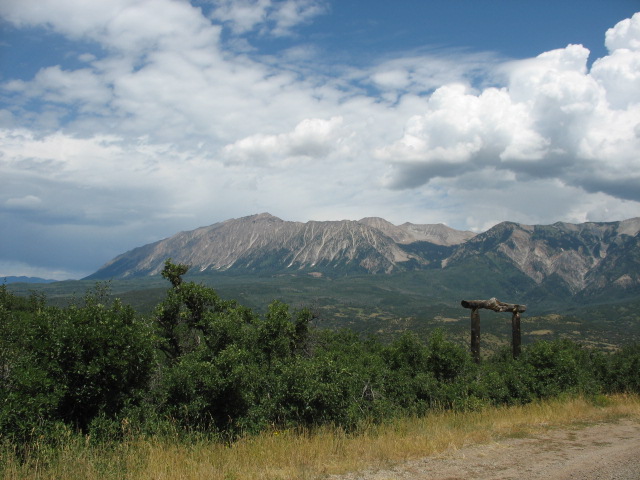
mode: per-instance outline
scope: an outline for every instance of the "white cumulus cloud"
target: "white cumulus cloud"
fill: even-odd
[[[209,0],[214,7],[213,17],[225,23],[235,34],[241,34],[257,29],[260,33],[276,36],[283,36],[290,35],[295,27],[301,24],[306,23],[315,17],[327,12],[327,7],[324,1],[314,0]]]
[[[505,62],[496,54],[444,50],[406,52],[353,67],[325,57],[308,38],[277,53],[262,56],[249,42],[271,36],[278,42],[294,42],[296,28],[329,11],[326,2],[313,0],[201,0],[197,6],[185,0],[7,0],[0,2],[0,17],[17,29],[46,29],[53,38],[74,42],[73,62],[44,61],[36,73],[13,78],[8,71],[0,82],[0,223],[13,235],[3,237],[18,262],[39,255],[37,246],[29,247],[20,239],[35,236],[67,250],[71,262],[77,255],[77,237],[104,261],[127,249],[193,226],[263,211],[293,220],[353,218],[376,215],[398,222],[431,223],[446,221],[459,228],[481,228],[503,219],[527,222],[603,220],[637,215],[640,198],[640,13],[611,27],[605,36],[609,54],[588,64],[589,51],[581,45],[569,45],[529,59]],[[233,41],[246,42],[244,50],[236,49]]]
[[[509,78],[506,86],[500,89],[490,88],[477,93],[459,84],[441,86],[432,94],[423,113],[413,116],[406,122],[402,138],[377,150],[377,155],[393,165],[387,181],[395,188],[405,188],[423,185],[438,177],[453,177],[465,172],[491,169],[506,175],[509,171],[521,178],[557,178],[564,183],[579,187],[589,192],[603,192],[611,196],[640,201],[640,158],[637,154],[639,150],[640,112],[638,101],[640,97],[640,53],[630,49],[640,46],[640,13],[622,22],[607,32],[607,43],[611,55],[595,61],[590,71],[587,66],[589,51],[580,45],[569,45],[565,48],[543,53],[535,58],[511,63],[503,67]]]
[[[256,134],[245,138],[224,147],[223,152],[226,159],[230,162],[246,163],[263,166],[286,165],[298,159],[321,159],[339,147],[342,135],[340,128],[343,122],[343,118],[338,116],[328,120],[318,119],[306,119],[300,122],[291,132],[275,135]]]
[[[605,37],[605,45],[610,52],[620,49],[640,50],[640,13],[636,13],[631,18],[625,19],[619,22],[613,27],[607,30]]]

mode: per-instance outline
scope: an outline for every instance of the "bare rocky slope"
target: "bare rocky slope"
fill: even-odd
[[[121,278],[139,275],[153,275],[160,272],[166,259],[171,258],[175,261],[188,264],[202,272],[209,270],[223,271],[233,269],[266,270],[315,268],[330,266],[332,268],[343,267],[364,273],[390,273],[397,270],[410,261],[418,265],[427,266],[431,260],[403,249],[402,245],[418,242],[425,242],[440,246],[450,246],[458,244],[474,236],[472,232],[457,231],[444,225],[415,225],[407,223],[398,227],[380,218],[367,218],[360,221],[310,221],[305,223],[285,221],[266,213],[229,220],[191,231],[181,232],[169,238],[137,248],[115,258],[100,269],[91,278],[117,277]]]
[[[113,259],[88,278],[92,279],[125,278],[159,274],[167,258],[193,266],[191,272],[225,271],[261,273],[312,272],[326,274],[386,274],[411,270],[435,269],[464,271],[473,267],[479,281],[515,269],[519,276],[547,291],[564,291],[568,295],[587,292],[602,294],[612,290],[640,293],[640,217],[618,222],[572,224],[559,222],[552,225],[525,225],[512,222],[503,222],[480,234],[456,230],[441,224],[435,225],[393,224],[381,218],[370,217],[359,220],[292,222],[280,219],[266,212],[180,233],[166,239],[134,249]]]
[[[512,264],[538,284],[554,277],[564,283],[572,293],[588,290],[598,290],[613,284],[622,287],[632,287],[640,285],[640,236],[640,217],[619,222],[571,224],[561,222],[545,226],[524,225],[511,222],[504,222],[468,241],[443,262],[444,267],[455,265],[483,255]]]

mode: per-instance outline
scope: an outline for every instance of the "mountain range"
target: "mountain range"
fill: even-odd
[[[162,240],[136,248],[114,258],[86,279],[128,278],[155,275],[161,271],[167,258],[192,266],[191,272],[281,273],[294,272],[321,275],[389,274],[426,269],[447,271],[455,269],[462,275],[471,271],[480,280],[511,272],[515,282],[520,282],[525,291],[588,296],[606,295],[614,291],[616,296],[640,295],[640,217],[616,222],[591,222],[576,224],[560,222],[549,225],[527,225],[511,222],[503,222],[482,233],[455,230],[445,225],[393,224],[381,218],[371,217],[359,220],[291,222],[266,213],[236,219],[232,219],[190,231],[181,232]]]

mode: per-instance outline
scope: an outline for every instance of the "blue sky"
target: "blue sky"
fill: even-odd
[[[445,223],[455,228],[482,231],[505,219],[529,224],[620,220],[640,215],[640,17],[638,0],[537,2],[458,0],[384,2],[356,0],[109,0],[6,0],[0,3],[0,216],[0,276],[32,275],[58,279],[84,277],[121,252],[186,230],[264,211],[295,221],[354,219],[377,215],[395,223]]]

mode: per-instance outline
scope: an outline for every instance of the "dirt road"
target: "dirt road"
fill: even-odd
[[[618,422],[563,428],[551,428],[544,433],[525,438],[505,439],[489,444],[465,447],[438,455],[404,463],[388,470],[352,473],[348,475],[332,478],[336,480],[526,480],[540,479],[551,480],[640,480],[640,423],[626,419]]]

